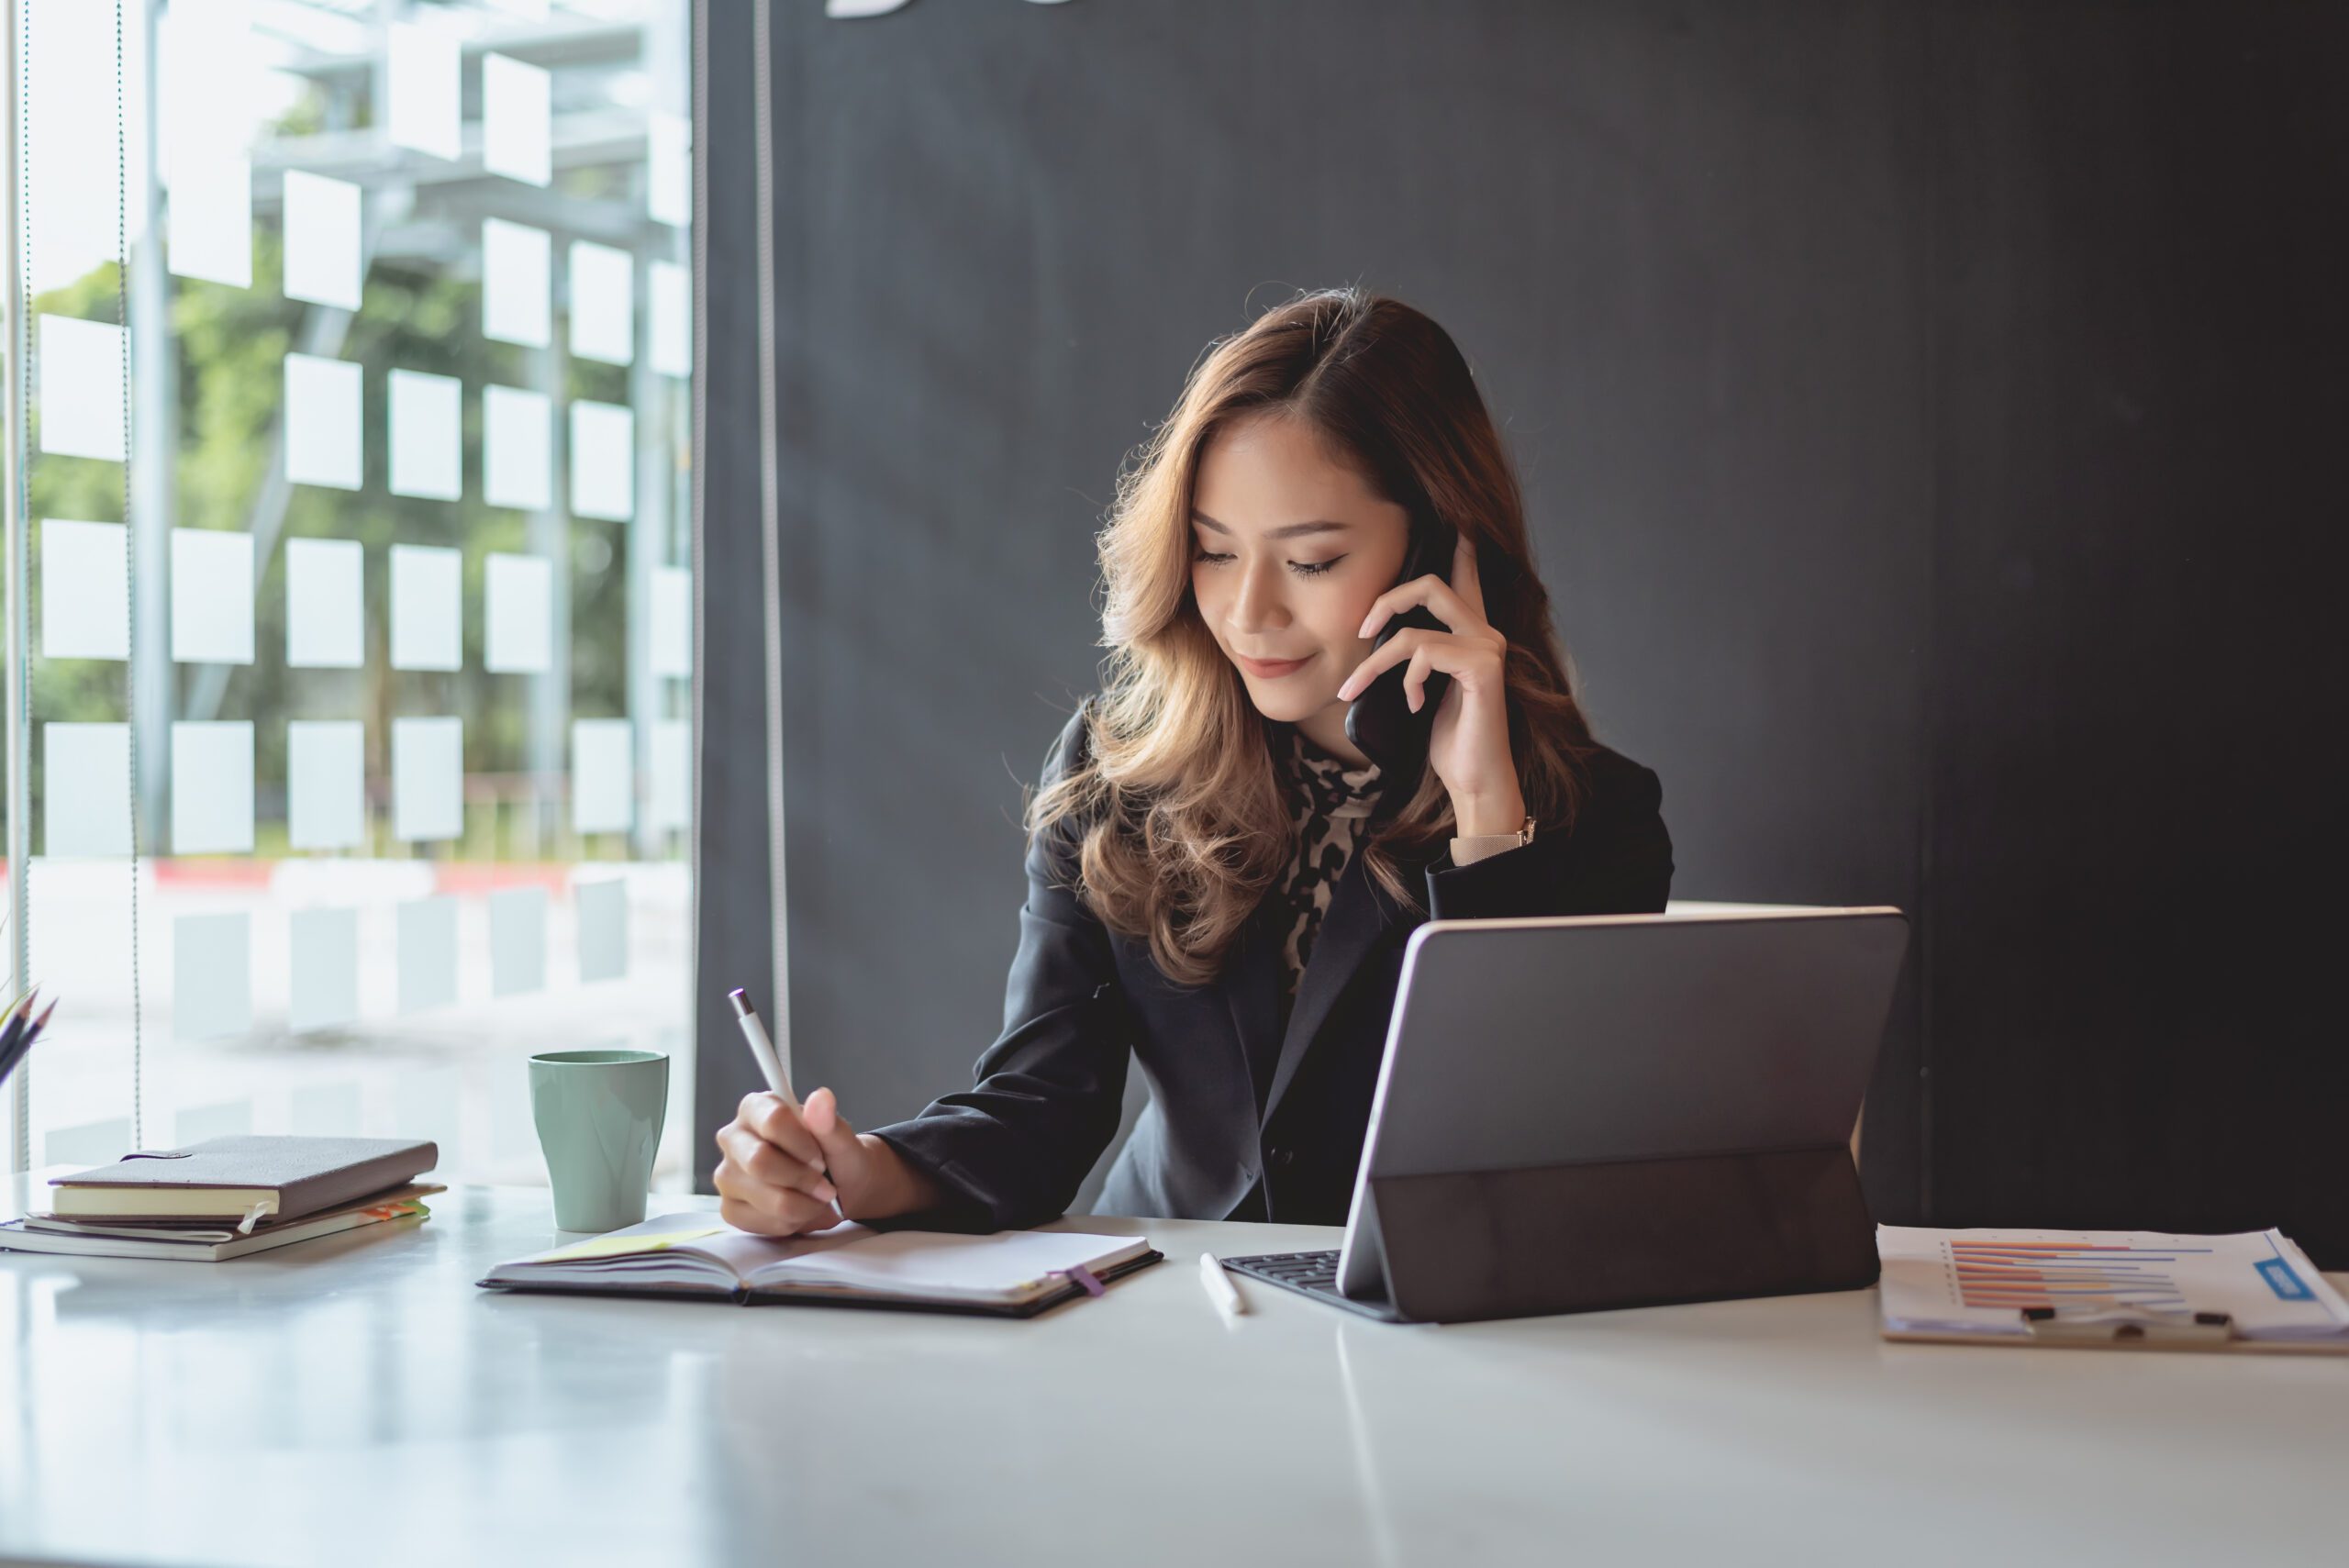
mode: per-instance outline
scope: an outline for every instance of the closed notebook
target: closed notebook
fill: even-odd
[[[387,1139],[244,1135],[208,1140],[180,1150],[133,1152],[117,1162],[53,1180],[50,1217],[87,1221],[124,1220],[151,1223],[239,1221],[258,1209],[264,1222],[277,1223],[322,1211],[406,1184],[439,1162],[434,1142]]]
[[[430,1217],[423,1197],[446,1190],[439,1184],[412,1184],[387,1193],[283,1224],[258,1226],[250,1234],[240,1234],[234,1227],[159,1226],[88,1223],[36,1217],[0,1224],[0,1250],[72,1256],[220,1262],[313,1239],[376,1225],[409,1229]]]
[[[736,1230],[704,1212],[663,1216],[621,1230],[499,1265],[478,1284],[494,1288],[672,1296],[760,1303],[823,1304],[1029,1316],[1088,1291],[1088,1286],[1160,1260],[1145,1238],[1046,1231],[1018,1231],[982,1235],[879,1230],[849,1222],[807,1236],[779,1240]]]

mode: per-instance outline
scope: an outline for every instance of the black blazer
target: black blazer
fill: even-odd
[[[1336,886],[1284,1031],[1279,1026],[1283,934],[1274,929],[1277,899],[1267,895],[1209,984],[1181,987],[1158,973],[1145,941],[1109,932],[1072,893],[1073,827],[1030,842],[1019,946],[1008,976],[1003,1031],[976,1062],[974,1087],[937,1099],[916,1118],[873,1130],[954,1195],[941,1209],[897,1218],[892,1226],[964,1229],[1029,1227],[1062,1214],[1118,1129],[1129,1059],[1140,1061],[1152,1097],[1108,1176],[1103,1211],[1156,1217],[1339,1224],[1345,1220],[1408,932],[1424,919],[1661,911],[1674,870],[1655,773],[1605,748],[1589,760],[1588,788],[1572,832],[1538,832],[1533,842],[1464,867],[1452,866],[1448,850],[1399,869],[1425,876],[1427,917],[1395,904],[1355,856]],[[1043,779],[1057,778],[1085,742],[1083,707],[1048,752]],[[1387,789],[1373,822],[1400,805],[1403,791]]]

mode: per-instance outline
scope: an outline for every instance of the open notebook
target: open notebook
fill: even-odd
[[[874,1230],[854,1222],[782,1240],[734,1229],[704,1212],[664,1216],[615,1232],[497,1265],[478,1284],[492,1288],[696,1296],[744,1303],[816,1304],[1030,1316],[1078,1295],[1097,1293],[1097,1284],[1161,1260],[1145,1238],[1047,1231],[1017,1231],[983,1235]]]

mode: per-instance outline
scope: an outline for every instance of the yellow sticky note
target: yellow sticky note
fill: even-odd
[[[659,1251],[724,1231],[728,1228],[721,1223],[705,1227],[671,1232],[620,1234],[596,1238],[541,1254],[529,1261],[537,1263],[548,1263]]]

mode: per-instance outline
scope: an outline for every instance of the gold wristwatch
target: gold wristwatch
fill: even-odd
[[[1507,833],[1453,837],[1451,845],[1451,854],[1454,867],[1463,866],[1502,851],[1530,844],[1533,839],[1536,826],[1535,817],[1529,813],[1517,831]]]

